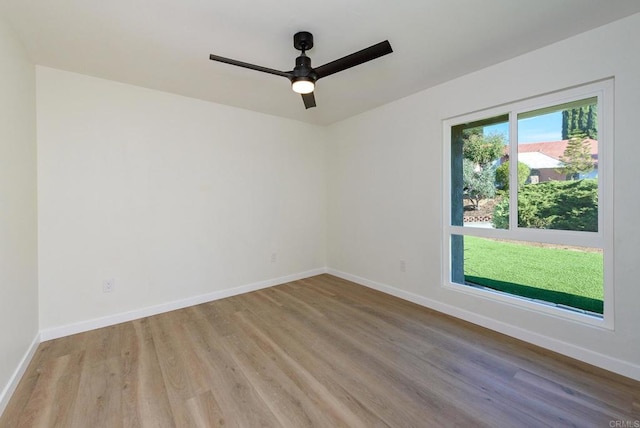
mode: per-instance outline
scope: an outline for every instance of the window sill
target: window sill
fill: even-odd
[[[513,295],[482,286],[476,285],[465,285],[449,282],[445,282],[442,288],[465,294],[491,301],[509,305],[530,312],[539,314],[543,316],[548,316],[610,331],[614,330],[613,320],[606,316],[606,306],[604,315],[553,303],[540,301],[534,299]]]

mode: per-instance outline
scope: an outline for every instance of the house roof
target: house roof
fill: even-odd
[[[561,158],[566,150],[569,140],[559,140],[559,141],[528,143],[522,143],[518,145],[518,152],[519,160],[528,166],[533,169],[556,168],[562,166]],[[598,140],[587,139],[590,147],[591,156],[597,166],[598,160]],[[508,147],[505,147],[505,151],[508,151]]]
[[[518,150],[519,154],[526,153],[538,152],[555,159],[560,159],[563,155],[567,147],[569,140],[561,140],[559,141],[528,143],[522,143],[518,145]],[[598,151],[598,140],[588,139],[591,154],[594,159],[597,159]]]
[[[556,159],[546,155],[540,152],[519,152],[518,157],[519,161],[522,162],[532,169],[537,169],[558,168],[562,167],[562,162]]]

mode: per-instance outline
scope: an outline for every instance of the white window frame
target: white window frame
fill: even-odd
[[[528,310],[607,329],[614,330],[613,221],[613,198],[614,100],[614,80],[611,78],[475,112],[443,120],[444,151],[443,236],[443,287],[450,290],[500,302]],[[517,159],[518,138],[517,119],[518,114],[555,106],[596,96],[598,100],[598,232],[592,232],[536,229],[517,227],[517,186],[510,186],[510,229],[493,229],[452,225],[451,202],[451,131],[454,126],[509,114],[509,159]],[[587,314],[509,294],[452,282],[451,239],[453,235],[481,237],[602,248],[604,253],[604,303],[602,317]],[[510,183],[517,183],[517,168],[510,168]]]

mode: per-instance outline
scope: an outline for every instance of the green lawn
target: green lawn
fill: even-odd
[[[589,252],[571,249],[537,247],[523,244],[466,236],[464,240],[464,272],[466,281],[516,295],[565,305],[602,314],[603,310],[603,254],[598,252]]]

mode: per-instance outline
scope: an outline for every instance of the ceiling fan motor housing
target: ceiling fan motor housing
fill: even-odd
[[[293,70],[292,76],[292,80],[301,77],[306,77],[310,80],[314,82],[318,79],[317,73],[316,73],[311,66],[311,59],[304,54],[296,58],[296,65]]]

